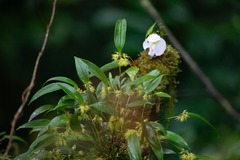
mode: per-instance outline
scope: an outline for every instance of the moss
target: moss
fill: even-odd
[[[156,91],[159,91],[167,93],[174,97],[174,91],[178,83],[177,79],[176,78],[177,74],[180,72],[179,65],[180,61],[180,57],[177,51],[171,45],[167,45],[167,47],[163,55],[162,55],[158,57],[150,57],[148,54],[148,50],[146,50],[140,53],[139,57],[134,61],[133,61],[132,65],[137,66],[140,70],[137,76],[141,76],[155,69],[158,69],[163,76],[162,80],[158,87],[157,87]],[[162,123],[167,125],[166,117],[168,117],[172,114],[173,110],[173,107],[176,101],[175,97],[170,99],[164,99],[160,101],[161,106],[160,115]]]

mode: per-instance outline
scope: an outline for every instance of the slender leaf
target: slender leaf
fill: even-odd
[[[141,148],[140,144],[139,139],[136,133],[133,134],[132,134],[127,138],[128,150],[129,156],[131,160],[142,160],[141,152]]]
[[[127,73],[131,80],[132,81],[135,79],[137,72],[138,74],[139,68],[135,66],[133,66],[129,68],[125,71]]]
[[[127,107],[132,107],[143,106],[148,102],[144,100],[138,100],[140,101],[135,101],[128,104]]]
[[[146,137],[147,140],[151,147],[151,148],[153,151],[158,160],[163,160],[163,151],[160,139],[158,137],[153,131],[152,128],[148,127],[150,128],[147,129],[148,133]]]
[[[71,86],[67,84],[63,83],[64,84],[59,84],[59,85],[63,91],[73,99],[77,100],[81,103],[84,103],[83,97],[81,95],[78,91]]]
[[[34,120],[26,123],[22,125],[19,127],[18,128],[18,129],[25,128],[37,128],[37,127],[41,128],[48,125],[50,121],[49,119],[37,119],[39,120]]]
[[[173,142],[174,142],[179,145],[186,148],[190,149],[190,148],[185,140],[179,135],[173,132],[169,131],[167,131],[166,137],[167,139],[172,141]]]
[[[192,117],[200,120],[204,122],[209,125],[209,126],[215,130],[215,127],[211,124],[203,117],[198,114],[190,112],[188,112],[188,115]]]
[[[89,106],[94,108],[102,112],[106,113],[110,115],[116,115],[116,111],[114,109],[107,106],[106,103],[100,102],[95,103],[90,105]]]
[[[60,76],[56,77],[54,77],[47,80],[45,83],[52,81],[59,81],[67,83],[71,85],[76,89],[78,88],[77,82],[76,84],[72,79],[66,77]]]
[[[12,137],[14,141],[15,140],[23,143],[26,145],[27,145],[27,142],[22,138],[18,136],[14,136]],[[5,135],[3,138],[3,139],[0,140],[6,139],[9,139],[11,137],[9,135]]]
[[[52,83],[45,86],[36,92],[31,99],[29,103],[31,103],[38,98],[46,94],[56,91],[61,89],[62,88],[58,85],[61,84],[66,84],[61,82],[55,82],[57,83]]]
[[[86,63],[83,62],[82,59],[75,57],[74,56],[75,61],[75,65],[77,72],[78,76],[83,83],[88,83],[89,81],[89,74],[88,65],[87,67]]]
[[[151,82],[149,84],[146,88],[145,90],[147,94],[151,92],[156,89],[159,84],[160,84],[162,78],[162,74],[161,76],[159,76]]]
[[[157,132],[161,131],[165,136],[167,134],[166,130],[163,125],[157,122],[153,122],[151,121],[146,124],[152,127],[150,128],[152,128]]]
[[[103,72],[98,66],[91,62],[87,60],[83,59],[81,60],[85,63],[86,63],[90,72],[97,77],[107,86],[108,84],[108,80],[106,76]]]
[[[100,68],[102,72],[106,72],[119,67],[119,62],[120,61],[116,60],[114,61],[113,61],[104,65]]]
[[[34,118],[40,114],[53,108],[55,106],[51,105],[44,105],[40,107],[35,110],[31,115],[28,121],[30,121]]]
[[[153,94],[159,97],[171,98],[172,97],[168,94],[163,92],[157,92]]]
[[[114,40],[115,46],[118,52],[121,53],[125,43],[126,37],[127,23],[125,19],[120,19],[116,22],[115,27],[114,36]]]
[[[156,25],[156,21],[148,30],[146,33],[145,37],[148,37],[148,35],[152,34],[155,26]]]

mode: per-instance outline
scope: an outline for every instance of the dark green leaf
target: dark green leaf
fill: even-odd
[[[139,139],[136,133],[133,133],[135,134],[131,134],[127,139],[128,149],[129,156],[131,160],[140,160],[142,159],[141,152],[141,148],[140,144]]]
[[[106,72],[119,67],[119,62],[117,59],[116,61],[112,61],[112,62],[106,64],[100,68],[102,72]]]
[[[107,86],[108,86],[108,80],[106,76],[100,68],[93,63],[87,60],[83,59],[82,60],[83,62],[87,64],[89,70],[93,75],[97,77]]]
[[[76,89],[71,86],[67,84],[63,83],[64,84],[59,84],[59,85],[63,91],[73,99],[77,100],[81,103],[84,103],[83,97],[81,95]]]
[[[27,145],[27,142],[22,138],[18,136],[13,136],[13,140],[15,140],[23,143]],[[5,135],[3,139],[0,140],[6,139],[9,139],[10,136],[9,135]]]
[[[155,122],[149,121],[151,122],[146,123],[152,127],[150,128],[152,128],[157,132],[161,131],[165,136],[167,134],[166,130],[163,125],[157,122]]]
[[[140,101],[135,101],[128,104],[127,107],[132,107],[143,106],[148,102],[144,100],[138,100]]]
[[[188,115],[192,117],[200,120],[204,122],[209,125],[209,126],[215,130],[215,127],[211,124],[203,117],[198,114],[190,112],[188,112]]]
[[[56,83],[52,83],[45,86],[35,93],[31,99],[29,103],[33,102],[33,101],[42,96],[49,93],[62,89],[61,88],[59,85],[60,84],[64,84],[66,83],[57,82]]]
[[[190,148],[185,140],[179,135],[173,132],[169,131],[167,131],[167,133],[165,137],[169,140],[176,143],[177,144],[188,149],[190,149]]]
[[[34,118],[40,114],[53,108],[55,106],[51,105],[44,105],[40,107],[35,110],[31,115],[28,121],[30,121]]]
[[[111,108],[106,105],[107,104],[102,102],[98,102],[90,105],[89,106],[94,108],[102,112],[106,113],[110,115],[116,115],[116,110],[115,112],[114,108]]]
[[[57,116],[52,119],[49,123],[49,127],[51,128],[64,126],[68,124],[69,124],[70,121],[69,116],[68,116],[64,114]]]
[[[37,119],[39,120],[34,120],[26,123],[22,125],[19,127],[18,128],[18,129],[25,128],[41,128],[48,125],[50,121],[49,119]]]
[[[85,84],[89,82],[89,72],[88,67],[80,58],[74,57],[75,61],[75,65],[77,72],[78,76],[83,83]]]
[[[59,81],[67,83],[71,85],[76,89],[78,88],[78,85],[71,79],[66,77],[60,76],[56,77],[54,77],[47,80],[45,83],[52,81]]]
[[[146,89],[145,90],[147,94],[151,92],[156,89],[159,84],[160,84],[162,78],[162,74],[161,76],[159,76],[147,85]]]
[[[120,19],[116,22],[115,27],[114,36],[114,40],[115,46],[119,54],[120,53],[121,53],[125,43],[126,37],[127,23],[125,19]]]

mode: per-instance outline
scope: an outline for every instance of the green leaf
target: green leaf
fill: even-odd
[[[74,56],[75,61],[75,65],[77,72],[77,74],[81,81],[85,84],[89,82],[89,74],[88,65],[87,67],[86,63],[83,62],[82,59],[75,57]]]
[[[165,136],[167,134],[166,130],[163,125],[157,122],[153,122],[151,121],[146,124],[148,125],[152,128],[157,132],[161,131]]]
[[[69,124],[70,121],[69,116],[68,116],[64,114],[57,116],[52,119],[49,123],[49,127],[51,128],[64,126]]]
[[[216,131],[214,126],[211,124],[203,117],[198,114],[190,112],[188,112],[188,115],[192,117],[200,120],[204,122],[210,126],[212,128],[214,128],[212,129]]]
[[[148,37],[148,35],[152,34],[155,26],[156,25],[156,21],[148,30],[146,33],[145,37]]]
[[[71,79],[66,77],[60,76],[56,77],[54,77],[47,80],[45,83],[52,81],[59,81],[67,83],[71,85],[76,89],[78,88],[78,85]]]
[[[34,120],[26,123],[22,125],[19,127],[18,128],[18,129],[25,128],[41,128],[48,125],[50,121],[49,119],[37,119],[39,120]]]
[[[114,38],[114,40],[115,46],[118,52],[118,53],[122,53],[122,50],[124,46],[126,38],[127,23],[125,19],[121,19],[117,20],[117,21],[115,25]]]
[[[34,118],[40,114],[53,108],[55,106],[51,105],[44,105],[40,107],[35,110],[31,115],[28,121],[30,121]]]
[[[169,131],[167,131],[167,133],[165,137],[169,140],[176,143],[177,144],[188,149],[190,149],[190,148],[185,140],[179,135],[173,132]]]
[[[163,75],[159,76],[151,82],[149,83],[145,90],[147,94],[151,92],[156,89],[159,84],[160,84],[162,77],[162,76]]]
[[[13,140],[14,140],[24,143],[26,146],[27,144],[27,142],[22,138],[18,136],[13,136]],[[5,139],[9,139],[11,137],[9,135],[5,135],[0,141]]]
[[[148,101],[142,100],[138,100],[140,101],[135,101],[128,104],[127,107],[132,107],[143,106],[148,103],[146,102]]]
[[[46,141],[46,139],[51,137],[51,139],[55,139],[56,138],[52,135],[48,134],[44,134],[40,136],[33,141],[29,148],[29,150],[33,150],[39,143]]]
[[[64,84],[66,83],[57,82],[56,83],[52,83],[45,86],[36,92],[31,99],[29,103],[29,104],[31,103],[38,98],[46,94],[56,91],[61,89],[62,88],[58,85],[60,84]]]
[[[70,127],[72,130],[77,132],[81,132],[82,130],[81,124],[80,124],[77,116],[76,115],[72,115],[70,119]]]
[[[106,105],[106,103],[102,102],[98,102],[90,105],[89,106],[94,108],[102,112],[106,113],[110,115],[116,115],[116,111],[111,107],[111,108]]]
[[[108,80],[106,76],[100,68],[93,63],[87,60],[83,59],[82,60],[83,62],[87,64],[89,70],[93,75],[97,77],[107,86],[108,84]]]
[[[67,84],[63,83],[58,85],[60,86],[60,88],[68,95],[73,99],[77,100],[81,103],[84,103],[83,97],[81,95],[78,91],[71,86]]]
[[[106,72],[119,67],[119,62],[120,61],[116,60],[114,61],[113,61],[104,65],[100,68],[102,72]]]
[[[139,139],[136,133],[131,134],[127,139],[128,149],[129,156],[131,160],[142,160],[141,152],[141,148],[140,144]]]
[[[157,92],[153,94],[159,97],[171,98],[172,97],[168,94],[163,92]]]
[[[152,129],[150,126],[148,129],[146,129],[148,133],[147,134],[146,138],[151,147],[151,148],[153,151],[155,155],[158,159],[159,160],[163,160],[163,151],[160,139],[158,137]]]
[[[139,68],[135,66],[133,66],[129,68],[125,71],[127,73],[131,80],[132,81],[135,79],[137,72],[138,74]]]

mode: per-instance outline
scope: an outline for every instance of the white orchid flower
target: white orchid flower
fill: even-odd
[[[158,34],[152,33],[154,34],[149,35],[145,40],[143,43],[143,47],[145,51],[148,47],[149,49],[148,55],[153,57],[154,55],[157,56],[161,56],[164,52],[166,49],[166,44],[165,40],[161,38]]]

